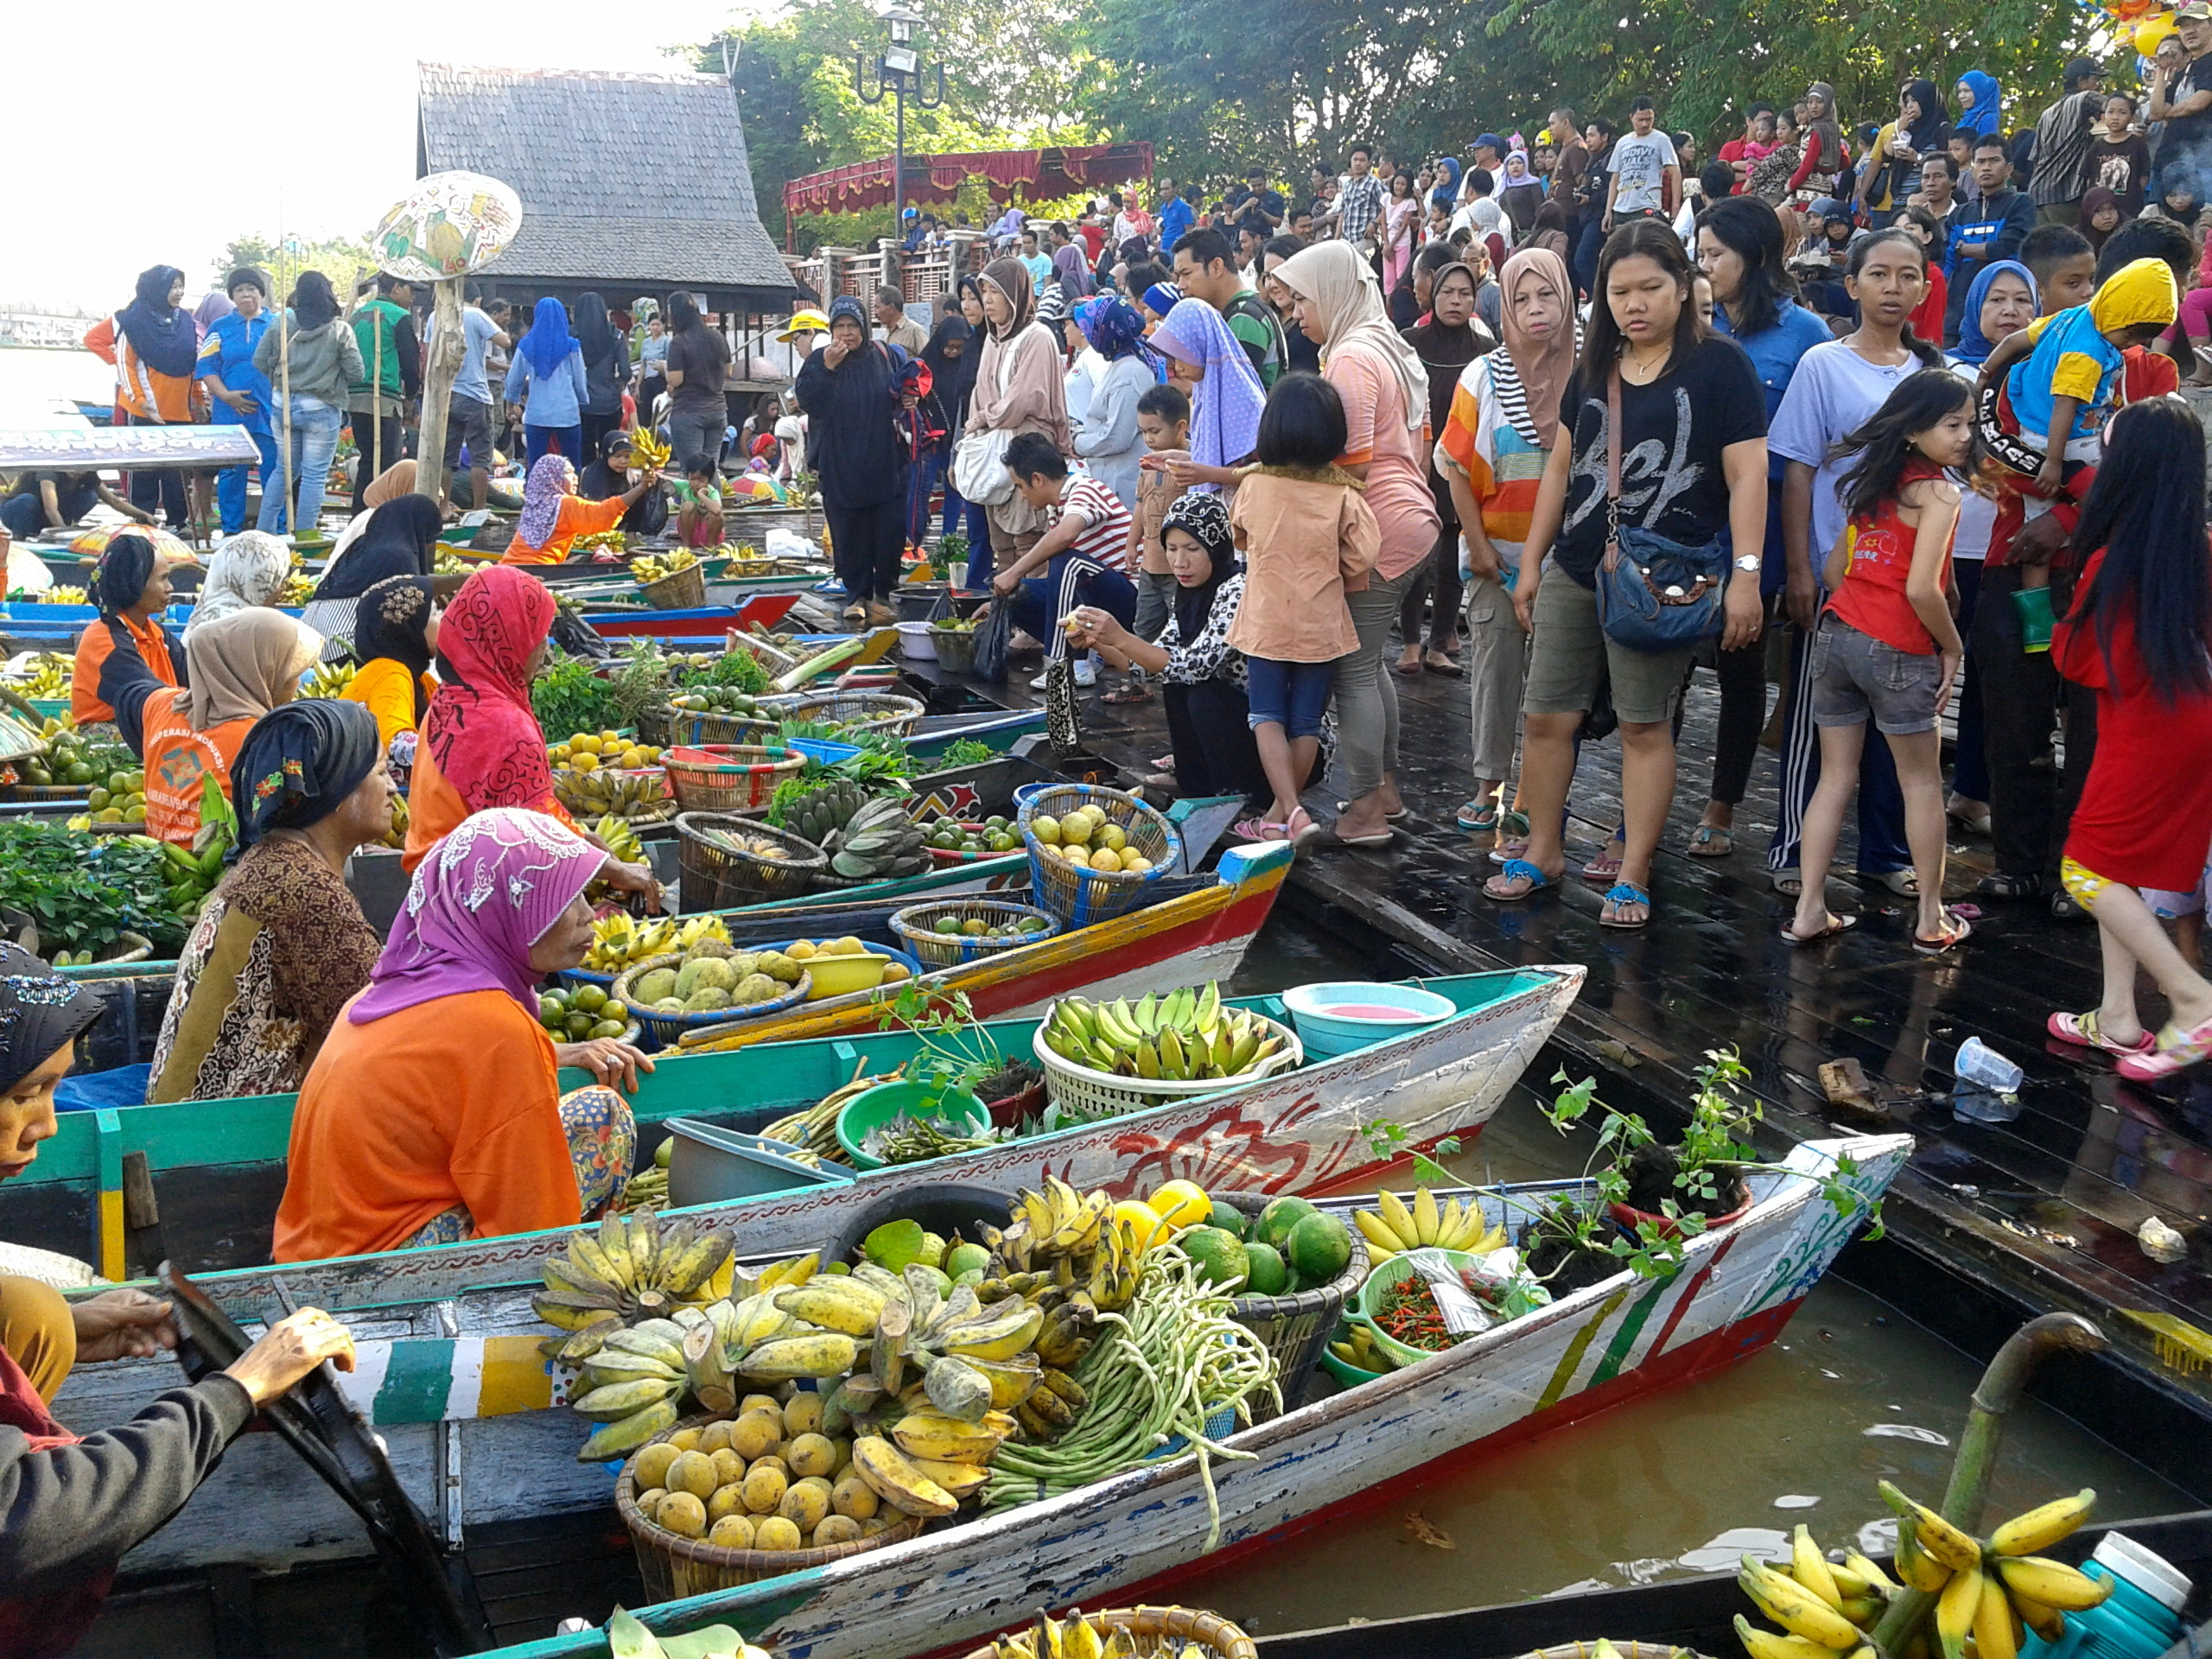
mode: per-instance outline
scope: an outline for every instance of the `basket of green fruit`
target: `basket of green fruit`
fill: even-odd
[[[652,957],[629,969],[615,981],[613,998],[626,1005],[647,1033],[664,1045],[675,1045],[688,1030],[770,1014],[805,1001],[812,983],[802,964],[782,952],[739,952],[720,940],[702,939],[685,951]]]
[[[924,823],[925,846],[934,863],[954,864],[975,861],[1022,850],[1023,842],[1009,820],[1000,815],[978,822],[965,822],[944,816]]]
[[[635,1045],[642,1028],[631,1016],[626,1006],[613,998],[602,986],[588,982],[541,991],[538,1001],[538,1020],[556,1043],[579,1042],[604,1038],[618,1038]]]
[[[949,967],[976,960],[995,952],[1052,938],[1061,928],[1052,914],[1035,907],[1006,900],[969,897],[910,906],[893,913],[889,925],[918,960],[930,967]]]
[[[674,696],[660,712],[665,721],[671,744],[757,744],[773,740],[791,700],[762,698],[728,685],[698,684]]]
[[[930,637],[936,649],[937,659],[941,669],[950,672],[963,674],[973,672],[976,626],[973,621],[964,619],[952,619],[930,624]]]

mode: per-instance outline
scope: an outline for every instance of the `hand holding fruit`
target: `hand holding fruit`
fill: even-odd
[[[1069,643],[1074,649],[1085,650],[1101,646],[1117,649],[1126,639],[1126,632],[1111,614],[1098,607],[1085,606],[1075,609],[1065,620]]]

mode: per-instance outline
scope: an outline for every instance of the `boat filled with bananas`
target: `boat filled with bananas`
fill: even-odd
[[[1881,1135],[1808,1142],[1751,1179],[1755,1201],[1745,1216],[1684,1241],[1680,1271],[1648,1280],[1624,1269],[1407,1368],[1335,1393],[1322,1381],[1252,1422],[1192,1420],[1211,1386],[1256,1408],[1274,1378],[1229,1334],[1230,1304],[1183,1250],[1147,1245],[1121,1199],[1099,1211],[1094,1193],[1158,1196],[1160,1173],[1205,1164],[1210,1136],[1060,1192],[1033,1164],[1024,1177],[957,1176],[1020,1204],[1030,1268],[979,1229],[928,1268],[926,1229],[869,1230],[841,1257],[749,1249],[767,1204],[736,1224],[727,1210],[690,1212],[693,1234],[726,1229],[747,1242],[722,1295],[700,1304],[698,1284],[651,1314],[637,1267],[609,1274],[579,1237],[606,1248],[606,1226],[202,1280],[245,1323],[288,1301],[327,1306],[357,1322],[358,1368],[337,1380],[425,1509],[442,1502],[457,1540],[505,1518],[607,1509],[607,1471],[576,1458],[581,1442],[632,1459],[682,1430],[686,1406],[719,1402],[729,1442],[676,1469],[695,1442],[627,1471],[677,1541],[743,1515],[753,1545],[817,1538],[849,1474],[884,1507],[928,1523],[795,1573],[632,1611],[659,1637],[728,1624],[774,1650],[837,1659],[937,1651],[1022,1627],[1038,1609],[1133,1599],[1196,1560],[1262,1545],[1389,1483],[1432,1475],[1648,1392],[1727,1367],[1774,1338],[1904,1164],[1910,1137]],[[268,1565],[369,1547],[346,1510],[302,1477],[273,1435],[239,1440],[172,1525],[125,1559],[130,1572],[246,1559]],[[87,1427],[121,1418],[174,1382],[171,1363],[153,1359],[79,1370],[59,1403]],[[1561,1194],[1596,1197],[1590,1183],[1567,1180],[1448,1192],[1490,1229]],[[556,1277],[577,1286],[555,1310],[599,1344],[569,1375],[539,1353],[548,1332],[531,1306]],[[614,1652],[605,1628],[537,1641],[533,1659],[602,1659]],[[1125,1300],[1098,1311],[1085,1348],[1039,1302]],[[1224,1185],[1280,1185],[1281,1140]],[[1090,1250],[1038,1257],[1038,1230],[1046,1225]],[[1164,1358],[1189,1369],[1189,1387],[1143,1385]],[[1368,1200],[1323,1198],[1313,1208],[1344,1225]],[[654,1263],[677,1216],[652,1218]],[[808,1391],[820,1397],[822,1418],[786,1409]],[[813,1236],[842,1236],[838,1217],[817,1217]],[[1062,1372],[1083,1404],[1046,1377]]]

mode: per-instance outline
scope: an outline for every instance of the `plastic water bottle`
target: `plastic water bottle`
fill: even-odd
[[[1954,1063],[1955,1076],[1962,1082],[2003,1096],[2017,1092],[2024,1080],[2023,1069],[1982,1043],[1978,1037],[1969,1037],[1960,1047]]]
[[[2179,1611],[2190,1595],[2190,1580],[2163,1558],[2119,1534],[2107,1533],[2082,1569],[2090,1577],[2113,1585],[2113,1593],[2098,1607],[2065,1614],[2066,1631],[2056,1644],[2031,1636],[2022,1649],[2022,1659],[2157,1659],[2174,1641],[2182,1629]]]

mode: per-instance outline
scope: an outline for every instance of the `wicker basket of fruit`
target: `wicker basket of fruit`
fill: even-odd
[[[893,913],[889,926],[920,962],[930,967],[948,967],[976,960],[984,956],[1052,938],[1061,931],[1058,922],[1047,912],[1013,901],[975,898],[950,899],[910,906]]]
[[[687,812],[677,815],[682,904],[684,913],[724,909],[802,894],[808,890],[810,878],[826,870],[829,860],[820,848],[794,835],[747,818],[730,815]]]
[[[632,562],[630,568],[641,594],[653,608],[665,610],[690,609],[704,607],[706,597],[706,572],[695,554],[686,548],[659,555],[647,555]]]
[[[757,744],[773,737],[783,720],[788,717],[788,701],[760,698],[727,686],[696,686],[672,698],[660,711],[671,742],[681,744]]]
[[[1241,1628],[1217,1614],[1198,1608],[1140,1606],[1080,1615],[1080,1622],[1090,1628],[1089,1641],[1132,1659],[1257,1659],[1256,1644]],[[1083,1633],[1073,1630],[1078,1616],[1056,1621],[1043,1614],[1033,1626],[971,1653],[966,1659],[1047,1659],[1088,1646]],[[1043,1641],[1052,1653],[1040,1653],[1038,1625],[1052,1626]]]
[[[1030,855],[1033,895],[1070,925],[1083,926],[1122,914],[1145,901],[1179,857],[1180,840],[1167,818],[1132,795],[1098,785],[1069,785],[1043,788],[1021,806],[1017,822]]]
[[[626,1006],[646,1033],[665,1046],[678,1042],[685,1032],[702,1027],[747,1020],[781,1011],[807,1000],[812,984],[802,964],[779,953],[737,952],[720,944],[651,958],[626,970],[614,982],[613,999]]]

